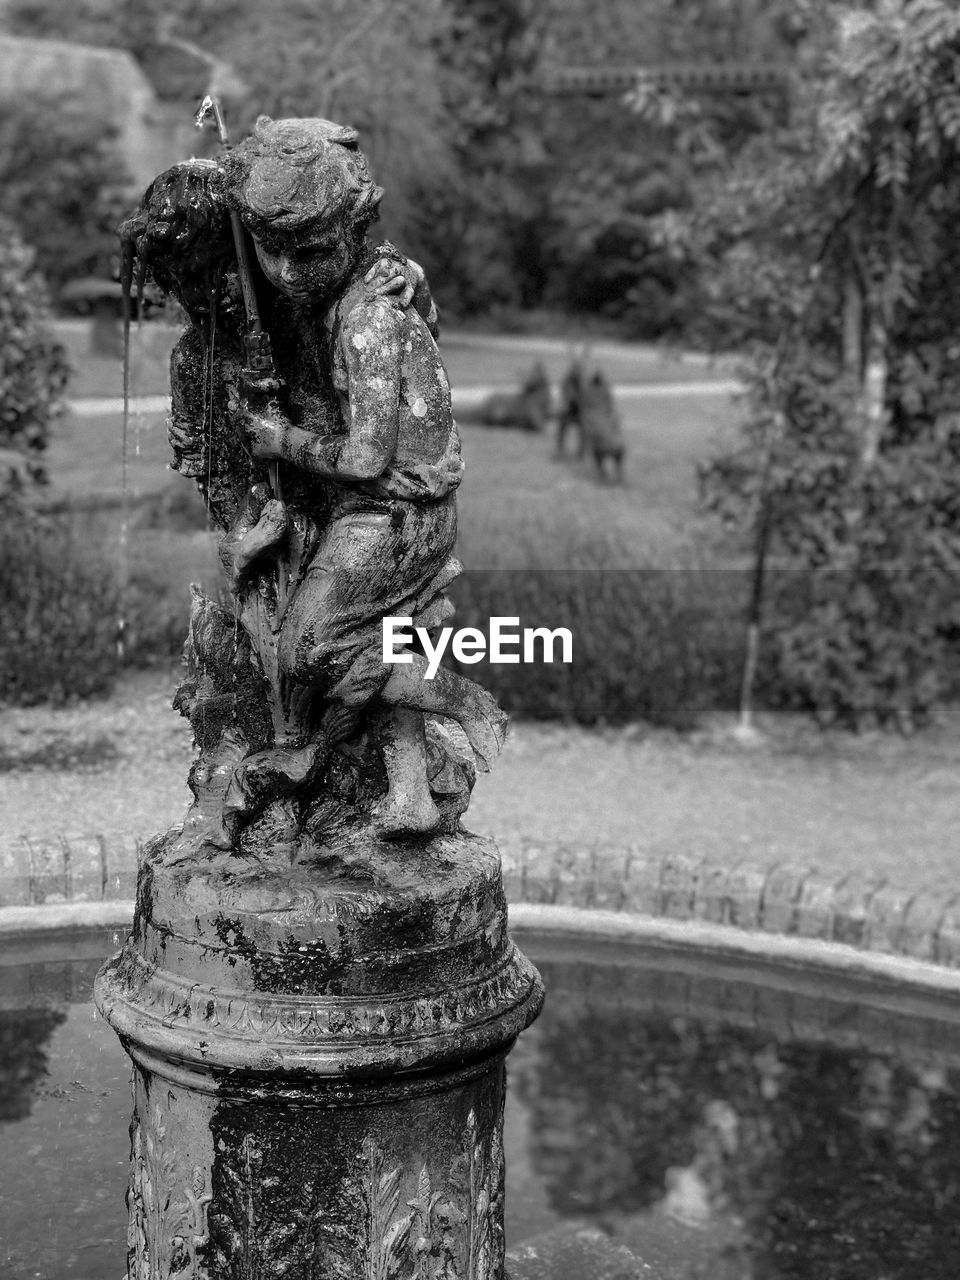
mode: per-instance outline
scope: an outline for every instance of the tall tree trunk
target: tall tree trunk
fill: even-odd
[[[754,538],[750,596],[748,604],[744,663],[741,681],[738,730],[746,738],[753,734],[753,696],[758,664],[767,579],[767,560],[773,529],[770,493],[770,478],[775,449],[785,433],[786,425],[783,413],[777,409],[771,416],[765,430],[756,509],[753,525]]]
[[[753,699],[759,656],[763,609],[766,587],[766,567],[771,528],[768,495],[763,493],[755,531],[754,554],[751,579],[751,590],[748,608],[744,663],[741,681],[739,709],[739,729],[745,735],[753,730]]]
[[[879,306],[875,305],[870,308],[860,405],[861,441],[860,462],[864,470],[871,468],[877,459],[885,418],[885,399],[889,368],[887,353],[887,331]]]
[[[845,275],[843,289],[843,365],[844,373],[853,379],[860,380],[863,366],[863,298],[859,280],[855,272],[851,270]]]

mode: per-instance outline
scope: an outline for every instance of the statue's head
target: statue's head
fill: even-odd
[[[227,198],[255,240],[258,259],[271,282],[285,293],[302,300],[323,296],[346,278],[362,248],[369,225],[376,219],[383,192],[370,178],[366,160],[357,145],[358,135],[354,129],[320,119],[292,119],[276,121],[260,116],[251,135],[231,152],[225,164]]]

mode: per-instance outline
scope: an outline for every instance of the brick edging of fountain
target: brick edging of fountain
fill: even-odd
[[[953,896],[901,889],[879,876],[861,873],[829,875],[813,867],[778,861],[765,864],[739,859],[728,865],[681,854],[653,856],[637,848],[597,844],[589,847],[522,840],[502,848],[504,888],[509,902],[587,908],[731,927],[738,930],[842,944],[864,951],[898,954],[952,968],[960,968],[960,892]],[[126,869],[113,869],[106,840],[97,836],[59,836],[49,840],[23,840],[0,872],[0,934],[55,928],[122,925],[132,914],[133,875]]]

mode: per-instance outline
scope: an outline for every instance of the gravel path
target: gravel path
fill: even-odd
[[[548,724],[516,724],[497,770],[479,779],[469,814],[469,826],[494,836],[505,850],[521,845],[632,848],[644,856],[697,856],[727,865],[743,859],[764,864],[780,860],[840,875],[850,871],[882,876],[897,886],[951,895],[960,889],[960,719],[914,739],[823,735],[799,719],[771,717],[760,744],[746,748],[731,738],[729,722],[716,721],[698,734],[683,736],[636,726],[623,730],[592,730]],[[189,798],[184,779],[192,753],[189,728],[170,708],[174,672],[140,672],[126,676],[110,699],[57,711],[44,708],[7,710],[0,721],[0,878],[18,872],[28,845],[41,846],[60,837],[103,837],[110,854],[111,875],[134,871],[137,841],[180,821]]]

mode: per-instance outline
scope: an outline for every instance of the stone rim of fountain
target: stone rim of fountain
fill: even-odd
[[[532,840],[501,847],[504,890],[510,904],[569,908],[705,926],[760,938],[790,937],[797,943],[835,943],[854,953],[909,957],[933,966],[960,970],[960,895],[951,897],[928,890],[909,890],[871,874],[842,873],[831,876],[809,866],[773,859],[766,863],[740,858],[724,864],[683,854],[651,856],[639,847],[549,845]],[[76,927],[128,927],[134,913],[131,897],[64,900],[62,869],[46,868],[43,876],[55,887],[56,900],[0,906],[0,935]],[[21,898],[30,896],[31,868],[26,865],[18,875],[6,879],[14,882]],[[64,858],[64,839],[49,843],[53,858]]]

